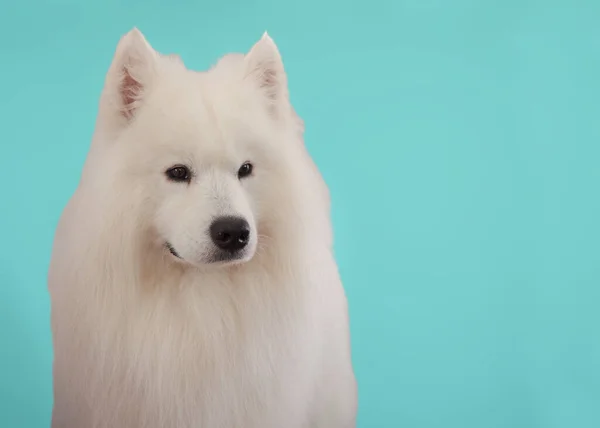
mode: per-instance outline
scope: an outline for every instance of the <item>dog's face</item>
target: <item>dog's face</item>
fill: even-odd
[[[145,222],[153,234],[156,248],[174,261],[198,266],[243,263],[251,259],[256,251],[261,233],[261,225],[283,197],[277,183],[282,161],[280,138],[286,131],[289,115],[285,74],[276,46],[266,34],[247,55],[229,55],[206,73],[188,71],[180,61],[156,54],[137,30],[133,30],[121,41],[106,84],[107,116],[111,121],[104,122],[118,131],[114,144],[121,159],[120,175],[137,191]],[[110,106],[118,108],[111,117]]]
[[[199,93],[197,99],[191,103],[195,109],[173,105],[173,111],[183,115],[192,110],[200,118],[162,117],[138,122],[142,136],[147,132],[146,145],[151,139],[153,148],[141,157],[147,166],[141,175],[149,186],[144,190],[153,214],[152,225],[162,246],[176,259],[194,264],[215,263],[237,263],[249,260],[254,254],[258,242],[257,211],[260,201],[268,197],[260,187],[269,184],[262,169],[267,163],[259,148],[247,134],[238,131],[241,127],[232,120],[229,125],[217,111],[208,111],[209,107],[204,105],[203,94]],[[156,132],[154,124],[166,127],[172,131],[171,137]],[[167,144],[163,138],[171,139]]]

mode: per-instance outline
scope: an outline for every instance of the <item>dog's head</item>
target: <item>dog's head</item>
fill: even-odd
[[[194,265],[243,263],[251,259],[256,251],[264,223],[286,196],[280,181],[285,180],[285,165],[293,164],[294,150],[287,150],[284,146],[299,143],[299,139],[290,142],[290,135],[300,132],[300,125],[288,101],[286,74],[276,45],[266,33],[246,55],[227,55],[207,72],[189,71],[177,57],[162,55],[153,50],[140,32],[134,29],[120,41],[107,78],[101,102],[97,130],[110,155],[116,178],[114,191],[123,199],[132,198],[133,213],[152,235],[155,248],[175,261]]]

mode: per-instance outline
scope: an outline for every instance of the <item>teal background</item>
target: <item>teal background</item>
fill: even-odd
[[[62,209],[76,185],[95,122],[96,107],[103,80],[119,36],[137,25],[158,51],[179,53],[190,67],[203,70],[227,51],[246,51],[267,29],[281,49],[289,76],[293,101],[307,125],[306,141],[332,190],[337,257],[350,301],[354,359],[360,390],[359,428],[600,428],[600,39],[600,3],[592,1],[374,0],[353,3],[341,0],[265,1],[84,1],[0,1],[0,237],[0,428],[48,427],[51,408],[51,344],[46,276],[54,228]]]

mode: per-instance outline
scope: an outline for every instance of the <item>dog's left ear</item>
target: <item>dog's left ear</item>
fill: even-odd
[[[279,51],[276,45],[270,36],[265,32],[262,37],[251,49],[246,55],[244,60],[246,69],[245,77],[252,80],[258,87],[264,96],[267,107],[273,115],[281,114],[281,110],[288,102],[288,97],[287,78]]]
[[[107,121],[117,130],[127,125],[136,115],[150,89],[152,81],[156,74],[156,70],[159,54],[153,49],[139,30],[135,28],[122,37],[118,45],[111,65],[106,77],[105,85],[100,106],[102,119]]]

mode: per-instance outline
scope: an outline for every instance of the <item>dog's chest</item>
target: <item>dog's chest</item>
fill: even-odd
[[[185,428],[227,428],[235,426],[270,428],[302,426],[302,419],[306,414],[307,401],[315,378],[318,346],[314,343],[317,338],[310,315],[298,301],[291,304],[265,300],[261,302],[248,299],[242,303],[213,299],[207,299],[176,308],[166,305],[153,308],[149,311],[138,310],[128,314],[117,327],[122,331],[114,331],[110,344],[117,370],[96,374],[95,399],[108,400],[101,408],[121,409],[113,414],[115,418],[127,421],[128,425],[151,428],[169,426]]]

